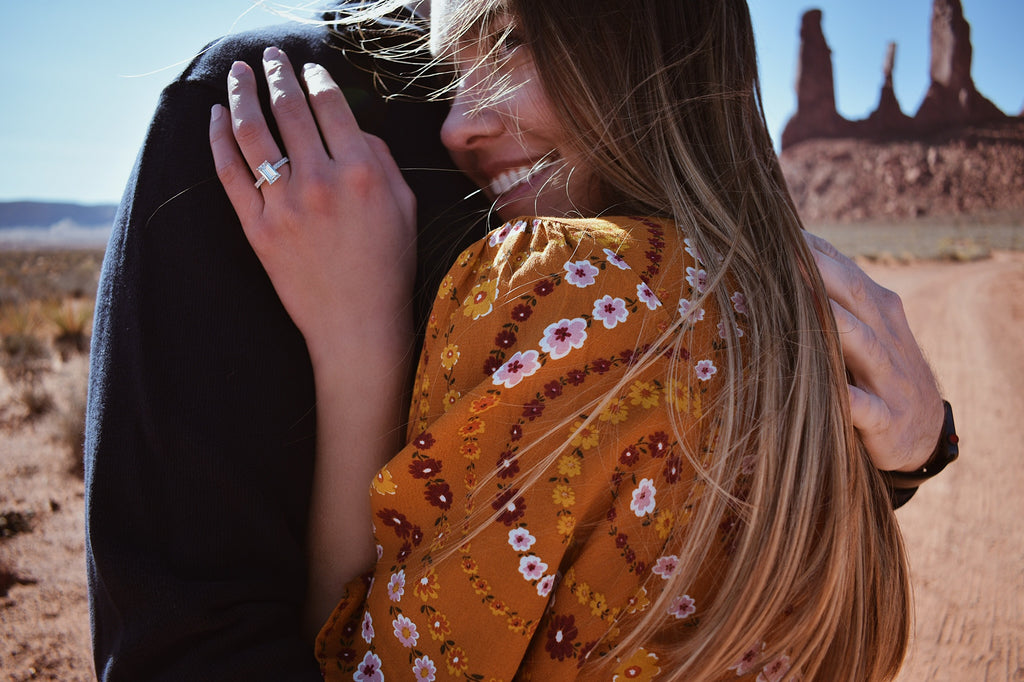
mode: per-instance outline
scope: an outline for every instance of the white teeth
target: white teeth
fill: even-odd
[[[508,191],[517,185],[527,180],[531,175],[535,167],[532,166],[513,169],[503,172],[491,181],[491,190],[494,195],[499,195]]]

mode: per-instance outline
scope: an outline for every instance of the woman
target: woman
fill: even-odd
[[[417,373],[406,440],[398,435],[411,340],[409,313],[413,199],[380,141],[360,133],[325,71],[310,65],[304,71],[312,114],[283,54],[271,47],[264,59],[289,163],[275,166],[301,193],[284,193],[268,179],[255,190],[227,137],[224,112],[214,109],[211,132],[220,175],[257,254],[309,346],[318,388],[318,455],[312,538],[310,618],[317,621],[343,595],[318,636],[317,652],[327,678],[367,680],[387,677],[580,679],[885,679],[894,677],[906,648],[909,612],[905,557],[884,484],[855,439],[842,358],[828,301],[778,167],[760,108],[752,30],[743,1],[468,0],[434,5],[433,48],[459,75],[454,103],[441,135],[457,164],[478,183],[508,224],[462,255],[440,288]],[[265,128],[238,114],[251,98],[254,76],[237,64],[229,80],[238,143],[250,169],[282,155]],[[317,178],[320,134],[331,158],[345,168],[341,187]],[[372,480],[371,508],[360,494]]]

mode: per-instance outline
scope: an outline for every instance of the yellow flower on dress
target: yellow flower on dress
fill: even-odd
[[[372,487],[378,494],[385,495],[395,495],[397,487],[386,465],[379,470],[374,478],[371,482]]]
[[[640,406],[645,409],[657,407],[660,401],[660,391],[653,383],[638,380],[634,382],[629,391],[630,403],[635,406]]]
[[[449,674],[461,677],[468,669],[468,661],[466,653],[461,647],[455,646],[448,650],[446,657],[446,664]]]
[[[466,317],[470,317],[475,320],[485,316],[490,313],[493,308],[493,304],[498,294],[496,280],[487,280],[473,287],[473,288],[463,302],[463,313]]]
[[[663,508],[657,511],[655,515],[655,529],[660,539],[667,539],[674,526],[674,514],[671,509]]]
[[[592,592],[589,604],[593,616],[600,617],[608,610],[607,598],[602,594],[597,592]]]
[[[440,362],[443,368],[450,371],[457,363],[461,355],[458,345],[454,344],[448,344],[442,349]]]
[[[485,430],[485,423],[477,417],[470,417],[467,421],[465,425],[458,430],[459,435],[465,437],[477,434],[482,434]]]
[[[598,444],[599,438],[599,431],[591,425],[584,427],[584,420],[577,420],[572,426],[572,431],[575,435],[571,442],[573,446],[585,451],[594,447]]]
[[[613,682],[622,682],[626,680],[644,682],[650,682],[661,671],[656,654],[639,648],[617,668],[612,678]]]
[[[428,622],[428,630],[432,638],[436,641],[445,641],[451,634],[451,629],[450,624],[447,618],[439,612],[435,612],[430,618]]]
[[[569,537],[573,533],[576,523],[576,518],[570,513],[565,513],[559,517],[557,524],[557,531],[564,537]]]
[[[579,457],[573,454],[566,454],[561,456],[558,462],[558,473],[562,475],[570,478],[579,474],[581,470],[581,462]]]
[[[575,493],[571,487],[565,484],[559,484],[555,486],[552,495],[552,501],[556,504],[566,508],[573,506],[575,503]]]
[[[650,600],[647,594],[647,590],[645,587],[641,586],[637,593],[628,600],[627,612],[631,614],[644,611],[650,606]]]
[[[462,394],[458,391],[453,389],[446,392],[443,400],[444,408],[446,412],[457,403]]]
[[[498,401],[497,396],[491,395],[484,395],[472,402],[470,406],[470,411],[474,414],[480,414],[490,409],[496,405]]]
[[[628,408],[622,398],[617,398],[608,405],[599,417],[600,420],[614,424],[619,424],[626,420],[628,416]]]
[[[440,586],[436,574],[433,569],[429,569],[426,573],[413,584],[413,593],[420,599],[425,602],[431,599],[435,599],[439,596]]]
[[[474,460],[479,459],[480,453],[480,448],[478,444],[474,442],[464,442],[460,448],[460,452],[465,459]]]
[[[445,299],[449,297],[455,285],[454,277],[450,272],[442,281],[439,287],[437,297],[440,299]]]

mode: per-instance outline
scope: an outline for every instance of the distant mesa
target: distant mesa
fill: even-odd
[[[857,138],[881,140],[924,136],[947,129],[966,125],[994,123],[1009,118],[976,89],[971,74],[972,50],[969,24],[965,18],[960,0],[934,0],[931,25],[931,84],[917,113],[912,118],[902,111],[893,88],[893,72],[896,55],[896,44],[889,44],[883,69],[884,79],[877,108],[867,119],[852,121],[841,116],[836,109],[831,52],[822,29],[822,10],[808,10],[802,17],[797,84],[797,111],[787,124],[782,134],[781,145],[784,149],[805,140],[821,138]]]
[[[86,205],[71,203],[61,203],[37,201],[16,201],[14,202],[0,202],[0,228],[33,228],[48,227],[64,222],[86,227],[101,226],[109,226],[113,224],[117,206],[108,204],[100,205]]]

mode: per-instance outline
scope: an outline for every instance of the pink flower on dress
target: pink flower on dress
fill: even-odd
[[[492,377],[492,382],[496,385],[502,385],[506,388],[512,388],[525,378],[533,374],[540,369],[539,354],[535,349],[524,352],[517,352],[495,371]]]
[[[695,310],[693,303],[687,299],[679,299],[678,310],[680,315],[692,322],[698,322],[703,320],[705,316],[705,310],[702,308],[696,308]]]
[[[520,558],[519,571],[527,581],[532,581],[541,579],[548,567],[540,558],[535,555],[531,554]]]
[[[515,551],[520,552],[528,551],[536,541],[526,528],[519,527],[509,531],[508,535],[509,539],[509,543]]]
[[[513,223],[507,222],[491,234],[488,241],[489,246],[494,247],[502,243],[510,236],[524,232],[527,226],[526,221],[520,220]]]
[[[746,315],[748,311],[746,298],[744,293],[740,291],[737,291],[732,294],[731,299],[734,308],[737,313]]]
[[[603,251],[607,258],[608,262],[621,270],[627,270],[631,269],[622,256],[608,248],[604,248]]]
[[[655,310],[663,304],[661,302],[646,283],[641,282],[636,287],[638,298],[645,303],[649,310]]]
[[[372,652],[368,651],[358,666],[353,676],[354,682],[384,682],[384,676],[380,669],[381,667],[381,660],[377,655]]]
[[[763,668],[757,678],[756,682],[779,682],[789,672],[791,665],[791,659],[787,656],[783,655],[775,659]]]
[[[362,637],[367,644],[370,644],[375,634],[373,626],[371,614],[367,611],[364,615],[361,625],[361,633]]]
[[[395,636],[404,647],[410,648],[416,645],[419,636],[416,624],[407,617],[403,615],[399,615],[392,623],[393,630]]]
[[[685,247],[685,251],[693,257],[696,262],[701,263],[702,260],[698,251],[689,237],[684,240]]]
[[[702,381],[708,381],[718,370],[717,368],[711,360],[707,359],[698,362],[695,366],[698,379]]]
[[[424,656],[414,660],[413,669],[415,680],[423,682],[434,682],[436,673],[436,666],[428,656]]]
[[[657,490],[652,479],[648,478],[643,478],[633,492],[630,508],[637,517],[641,517],[654,511],[657,503],[655,498]]]
[[[571,320],[563,319],[546,327],[540,343],[541,350],[549,354],[551,358],[556,360],[566,356],[573,348],[578,349],[582,347],[587,337],[587,321],[579,317]]]
[[[652,570],[652,572],[666,580],[675,572],[679,564],[678,556],[674,555],[667,555],[659,558]]]
[[[404,594],[405,580],[404,570],[400,570],[396,573],[391,575],[387,588],[388,594],[391,601],[395,602],[399,602]]]
[[[536,587],[538,595],[542,597],[546,597],[550,594],[555,582],[555,575],[550,574],[544,576],[538,583]]]
[[[624,300],[620,298],[613,298],[608,294],[594,302],[593,317],[603,323],[606,329],[613,329],[620,323],[625,321],[628,317],[629,313]]]
[[[719,322],[717,327],[718,331],[719,337],[726,340],[726,329],[723,322]],[[745,335],[743,331],[739,326],[735,326],[734,331],[737,337],[741,337]]]
[[[737,677],[745,675],[753,671],[758,661],[761,657],[765,644],[764,642],[758,642],[751,646],[735,664],[728,669],[735,672]]]
[[[673,599],[668,610],[668,614],[673,616],[679,620],[685,619],[694,613],[696,609],[695,603],[693,599],[687,595],[683,595]]]
[[[705,291],[707,284],[707,275],[706,270],[688,267],[686,269],[687,274],[686,279],[691,288],[701,293]]]
[[[596,276],[601,271],[587,260],[581,260],[574,262],[566,262],[564,268],[567,272],[565,279],[568,283],[580,288],[584,288],[594,284]]]

